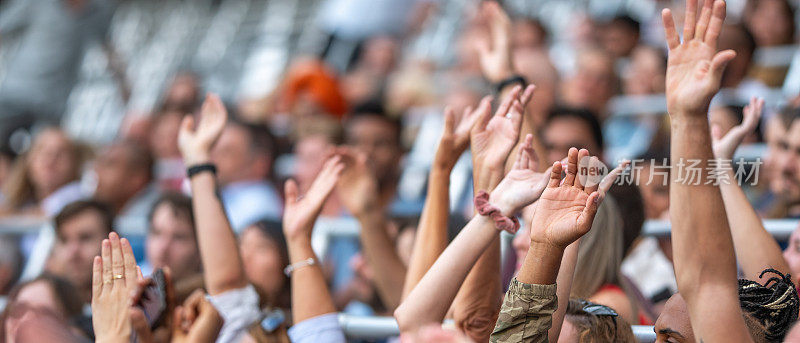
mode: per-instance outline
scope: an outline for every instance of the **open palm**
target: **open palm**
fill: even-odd
[[[287,180],[285,187],[286,204],[282,220],[284,231],[287,237],[295,237],[299,235],[310,236],[313,224],[320,212],[326,200],[335,187],[344,168],[341,156],[335,155],[326,161],[322,169],[314,180],[305,197],[300,197],[297,184],[294,180]]]
[[[471,130],[483,111],[489,111],[491,106],[491,96],[486,96],[481,101],[477,109],[473,109],[470,105],[465,109],[461,115],[457,115],[450,107],[446,108],[444,114],[445,123],[443,132],[438,145],[435,157],[435,163],[446,169],[452,169],[458,159],[466,149],[469,144]]]
[[[517,85],[506,97],[492,117],[489,108],[485,106],[479,107],[480,115],[472,129],[470,139],[473,162],[477,169],[486,168],[502,168],[510,152],[516,144],[518,139],[524,110],[520,97],[521,87]],[[526,94],[530,93],[531,91],[526,90]]]
[[[598,191],[587,192],[577,176],[578,160],[590,156],[586,149],[579,150],[572,148],[568,154],[566,175],[562,183],[561,174],[563,168],[560,162],[554,162],[548,184],[536,205],[531,224],[531,242],[540,242],[556,247],[564,248],[588,232],[591,226],[601,199]]]
[[[339,198],[354,217],[364,213],[378,205],[378,189],[377,180],[367,165],[366,155],[347,148],[341,148],[336,151],[342,156],[345,166],[340,176],[336,187]]]
[[[764,104],[764,100],[753,97],[743,111],[743,118],[742,123],[732,128],[723,135],[720,128],[716,125],[711,127],[712,139],[712,145],[715,158],[722,160],[728,160],[732,159],[735,152],[738,147],[747,135],[754,132],[759,122],[762,112]]]
[[[191,116],[186,116],[182,122],[178,137],[178,144],[186,165],[207,162],[210,149],[221,134],[225,126],[227,119],[227,111],[223,103],[217,95],[209,93],[206,98],[202,106],[199,122],[195,126],[195,119]]]
[[[705,0],[699,19],[695,20],[697,13],[697,0],[688,0],[687,4],[682,43],[680,42],[671,12],[668,8],[662,12],[662,16],[669,53],[666,77],[666,91],[669,114],[684,113],[705,114],[705,110],[708,106],[713,95],[719,90],[722,74],[726,65],[736,56],[732,50],[717,52],[717,42],[725,16],[725,2],[720,0]]]

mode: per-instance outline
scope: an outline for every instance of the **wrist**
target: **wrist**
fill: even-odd
[[[555,284],[563,255],[564,249],[551,244],[532,241],[524,262],[517,278],[521,282],[531,284]]]
[[[210,163],[211,161],[209,154],[205,153],[189,153],[187,154],[183,154],[184,164],[188,167],[195,165]]]

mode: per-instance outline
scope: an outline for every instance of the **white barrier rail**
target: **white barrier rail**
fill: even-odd
[[[341,326],[346,336],[351,339],[380,339],[399,335],[399,331],[397,323],[395,319],[391,317],[369,316],[371,317],[361,316],[355,316],[344,314],[339,314],[338,319]],[[652,326],[633,325],[632,328],[638,342],[647,343],[654,342],[656,337]]]

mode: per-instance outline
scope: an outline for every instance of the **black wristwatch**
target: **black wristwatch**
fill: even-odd
[[[194,165],[187,168],[187,178],[190,179],[194,176],[200,173],[205,172],[211,172],[212,174],[216,174],[217,170],[216,166],[211,163],[204,163],[202,164]]]
[[[496,94],[500,94],[505,87],[513,84],[518,83],[524,87],[528,84],[527,83],[524,77],[520,75],[516,74],[499,82],[494,85]]]

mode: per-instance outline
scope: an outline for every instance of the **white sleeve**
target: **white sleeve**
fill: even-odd
[[[261,313],[259,306],[259,297],[252,285],[248,284],[246,287],[235,289],[211,296],[207,296],[208,300],[216,309],[220,314],[224,321],[224,323],[216,342],[223,343],[238,342],[249,327],[260,319]]]

